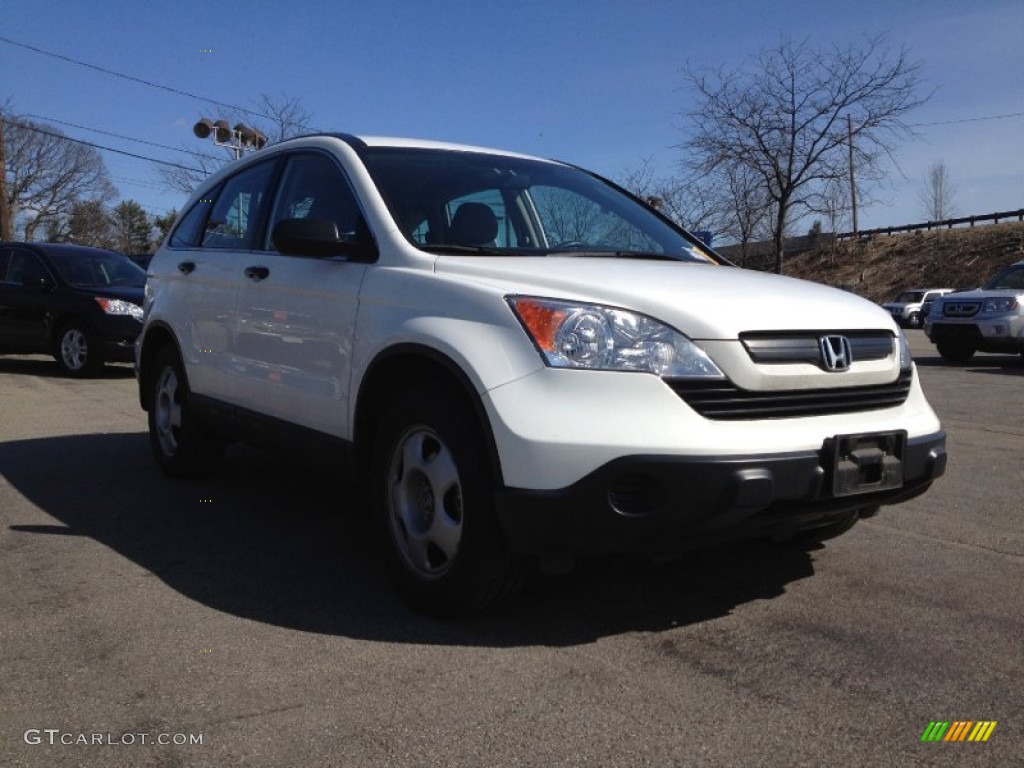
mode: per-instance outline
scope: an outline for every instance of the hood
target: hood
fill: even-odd
[[[75,286],[73,290],[84,295],[125,300],[138,305],[142,307],[144,296],[144,289],[140,287],[120,286]]]
[[[439,256],[434,265],[438,273],[472,279],[505,292],[607,304],[637,311],[669,324],[693,339],[734,339],[746,331],[842,331],[876,329],[896,330],[890,314],[874,303],[850,293],[811,282],[732,267],[693,263],[638,259],[589,257],[483,257]]]
[[[966,291],[960,291],[944,295],[935,300],[947,303],[954,303],[958,301],[976,301],[991,298],[1015,297],[1024,294],[1024,289],[991,289],[987,290],[980,288]]]

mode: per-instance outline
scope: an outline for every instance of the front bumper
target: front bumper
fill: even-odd
[[[834,496],[830,465],[831,447],[826,443],[820,450],[782,454],[710,457],[631,456],[613,460],[566,488],[542,491],[505,488],[496,494],[496,508],[508,542],[515,551],[540,555],[619,553],[668,554],[699,546],[737,539],[782,536],[830,524],[856,511],[871,515],[880,505],[900,503],[922,493],[946,470],[945,433],[940,432],[907,440],[903,455],[903,484],[897,488],[846,496]]]
[[[936,343],[947,341],[968,345],[979,351],[994,352],[1014,352],[1024,349],[1024,318],[1018,315],[1004,316],[990,318],[980,318],[970,321],[951,322],[947,320],[929,321],[926,325],[925,332],[931,342]]]
[[[110,362],[134,362],[134,339],[123,340],[109,339],[99,339],[98,342],[103,359]]]
[[[96,322],[96,343],[104,360],[112,362],[134,362],[135,356],[135,341],[141,330],[141,323],[133,318],[124,316],[107,316]]]

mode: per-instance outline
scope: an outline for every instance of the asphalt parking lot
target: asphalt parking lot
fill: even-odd
[[[172,482],[159,475],[150,454],[130,366],[112,366],[99,380],[67,380],[47,357],[0,357],[0,766],[485,766],[1022,765],[1024,740],[1024,365],[1018,357],[981,355],[964,367],[944,366],[919,330],[909,332],[926,391],[948,430],[949,470],[927,495],[881,513],[814,551],[760,544],[697,553],[677,562],[656,565],[620,560],[586,563],[568,576],[537,576],[514,604],[472,621],[442,624],[414,614],[395,598],[371,552],[369,531],[356,493],[333,477],[243,448],[231,451],[223,473],[206,483]],[[921,742],[921,735],[932,721],[996,721],[988,742]]]

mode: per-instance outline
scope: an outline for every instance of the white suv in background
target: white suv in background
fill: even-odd
[[[424,610],[449,615],[477,610],[514,591],[535,562],[605,552],[672,553],[700,544],[747,537],[830,537],[880,508],[919,495],[945,470],[945,434],[923,394],[902,332],[879,306],[838,289],[733,267],[650,207],[609,182],[571,165],[494,150],[431,142],[330,134],[291,140],[253,154],[212,176],[193,196],[149,267],[143,331],[137,344],[138,379],[156,461],[173,477],[212,470],[229,440],[240,439],[326,458],[367,484],[390,571],[403,594]]]
[[[925,306],[941,296],[953,292],[953,288],[934,288],[932,289],[910,289],[903,292],[893,301],[883,303],[882,307],[889,311],[898,324],[902,327],[921,328],[927,313]]]

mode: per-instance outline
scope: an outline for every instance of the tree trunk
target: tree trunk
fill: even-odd
[[[778,212],[773,233],[773,244],[775,255],[775,271],[778,275],[783,273],[784,245],[784,234],[786,223],[786,201],[780,201],[778,205]]]

